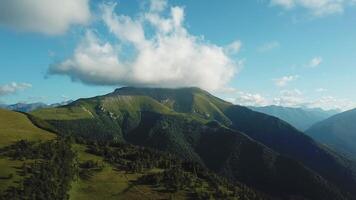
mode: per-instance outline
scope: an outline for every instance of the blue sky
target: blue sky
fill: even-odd
[[[33,0],[32,4],[25,5],[19,0],[4,0],[0,4],[0,103],[37,102],[53,103],[69,99],[94,96],[111,92],[114,88],[126,85],[161,87],[199,86],[221,97],[238,104],[249,105],[264,105],[275,104],[287,106],[300,106],[349,109],[356,106],[356,83],[356,7],[354,0],[257,0],[245,1],[227,0],[223,3],[217,0],[171,1],[158,0],[146,1],[119,0],[121,1],[78,0],[74,3],[70,0],[64,0],[60,6],[58,1],[50,0],[45,1]],[[66,10],[59,7],[66,5],[72,8]],[[33,5],[41,5],[44,9],[40,9]]]

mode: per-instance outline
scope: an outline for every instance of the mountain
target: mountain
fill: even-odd
[[[22,161],[16,161],[6,157],[3,154],[3,148],[13,144],[18,141],[22,140],[33,141],[46,141],[55,138],[55,134],[49,132],[39,128],[34,125],[25,114],[2,109],[0,109],[0,138],[1,136],[0,145],[0,200],[1,198],[1,192],[14,183],[15,181],[20,179],[20,175],[16,171],[20,168],[23,163]],[[11,175],[11,178],[6,178]]]
[[[339,112],[336,110],[325,110],[318,108],[297,108],[277,106],[271,105],[273,106],[255,107],[248,107],[251,109],[255,111],[267,114],[281,119],[287,122],[299,130],[304,131],[311,127],[314,124],[330,117],[333,115],[337,114]]]
[[[327,145],[332,149],[336,151],[346,155],[355,160],[356,160],[356,108],[336,115],[329,118],[314,125],[305,132],[316,140]]]
[[[48,107],[49,106],[43,103],[16,103],[18,104],[14,104],[6,106],[7,109],[17,111],[25,112],[29,112],[33,111],[37,109],[44,108]]]
[[[328,150],[280,119],[226,102],[198,88],[163,89],[159,88],[140,88],[125,87],[116,90],[109,94],[86,99],[80,99],[66,106],[36,110],[31,114],[46,121],[60,133],[65,135],[69,134],[101,141],[120,141],[153,148],[163,151],[173,153],[184,159],[193,160],[232,180],[237,180],[265,192],[282,197],[298,195],[313,199],[340,199],[347,198],[356,186],[353,166],[350,161]]]
[[[67,100],[69,101],[65,101],[58,103],[50,104],[50,105],[43,103],[39,102],[35,103],[18,103],[10,105],[1,104],[0,107],[1,108],[15,111],[26,112],[30,112],[38,109],[45,108],[56,107],[66,105],[74,101],[70,100]]]
[[[57,136],[51,132],[38,128],[39,122],[43,126],[48,126],[39,119],[27,114],[0,109],[0,199],[71,199],[75,200],[86,199],[205,199],[230,199],[239,198],[255,200],[272,198],[241,183],[236,182],[232,183],[222,177],[218,176],[197,163],[184,161],[166,153],[122,143],[100,143],[82,139],[78,140]]]

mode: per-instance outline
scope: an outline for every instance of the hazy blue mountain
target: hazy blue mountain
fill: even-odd
[[[31,103],[19,103],[8,105],[2,104],[1,103],[0,108],[2,108],[15,111],[26,112],[30,112],[34,111],[38,109],[45,108],[50,108],[54,107],[63,106],[73,102],[73,100],[67,100],[69,101],[65,101],[58,103],[51,104],[49,105],[41,102]]]
[[[328,118],[333,115],[334,115],[340,112],[337,110],[325,110],[318,108],[297,108],[277,106],[271,105],[273,106],[255,107],[248,107],[252,109],[252,110],[267,114],[273,116],[277,117],[287,122],[296,128],[302,131],[304,131],[311,127],[314,124],[318,122]]]
[[[356,160],[356,108],[336,115],[329,118],[314,125],[305,132],[316,140],[327,145],[336,151],[346,155]]]
[[[14,104],[6,106],[7,109],[17,111],[25,112],[29,112],[33,111],[37,109],[44,108],[48,107],[48,105],[43,103],[16,103],[18,104]]]

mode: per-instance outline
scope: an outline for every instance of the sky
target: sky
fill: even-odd
[[[174,0],[119,0],[115,1],[87,0],[1,0],[0,6],[0,104],[11,104],[19,102],[36,102],[53,103],[105,94],[123,86],[152,87],[199,87],[236,104],[257,106],[276,105],[295,107],[320,107],[326,109],[351,109],[356,107],[356,0],[196,0],[192,1]]]

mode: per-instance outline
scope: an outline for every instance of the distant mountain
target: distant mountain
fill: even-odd
[[[297,108],[277,106],[271,105],[273,106],[255,107],[248,107],[255,111],[267,114],[281,119],[287,122],[296,128],[302,131],[304,131],[311,127],[314,124],[328,118],[333,115],[334,115],[340,112],[337,110],[325,110],[318,108]]]
[[[2,108],[15,111],[26,112],[30,112],[39,109],[44,108],[48,108],[61,106],[66,105],[74,101],[70,100],[67,100],[69,101],[64,101],[59,103],[51,104],[50,105],[43,103],[39,102],[35,103],[19,103],[10,105],[6,105],[4,104],[0,105],[0,108]]]
[[[80,99],[65,106],[54,108],[40,109],[30,113],[44,120],[56,129],[60,134],[74,134],[81,137],[99,140],[111,140],[127,142],[132,144],[151,147],[163,151],[173,153],[185,159],[196,161],[233,180],[237,180],[267,193],[282,197],[298,195],[311,199],[345,199],[356,186],[353,166],[348,160],[329,151],[285,122],[277,118],[226,102],[198,88],[163,89],[159,88],[140,88],[124,87],[106,95],[85,99]]]
[[[15,104],[6,106],[7,109],[17,111],[25,112],[29,112],[33,111],[37,109],[44,108],[48,107],[48,105],[43,103],[28,103],[30,104],[24,103],[19,103]]]
[[[305,132],[316,140],[327,145],[331,148],[356,160],[356,108],[336,115],[329,118],[314,125]]]

